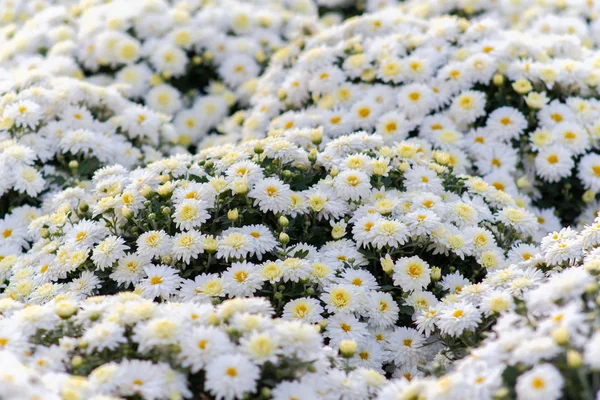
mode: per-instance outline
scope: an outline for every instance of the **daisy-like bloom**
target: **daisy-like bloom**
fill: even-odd
[[[393,297],[389,293],[377,292],[370,292],[367,302],[367,308],[369,311],[368,315],[369,319],[369,324],[375,327],[388,327],[392,325],[398,320],[399,308]]]
[[[209,363],[206,368],[206,377],[205,386],[209,392],[218,398],[227,399],[240,398],[247,394],[253,393],[256,389],[258,379],[260,375],[260,369],[246,357],[242,355],[221,355]]]
[[[189,334],[183,335],[181,342],[182,350],[179,357],[183,365],[190,368],[194,373],[206,367],[207,363],[213,360],[220,355],[230,353],[233,349],[233,345],[225,333],[215,327],[205,326],[193,328]]]
[[[350,169],[340,173],[335,179],[334,187],[339,197],[345,200],[353,200],[355,201],[368,196],[371,188],[368,175],[362,171]]]
[[[289,320],[300,320],[309,323],[319,323],[323,318],[321,315],[323,313],[323,309],[317,300],[309,298],[300,298],[289,302],[285,306],[283,312],[283,318]]]
[[[210,219],[210,215],[207,210],[204,203],[195,199],[186,199],[177,204],[173,215],[173,219],[179,228],[186,230],[198,227]]]
[[[561,398],[564,384],[564,379],[558,370],[552,364],[541,364],[519,377],[517,381],[515,389],[519,398],[528,399],[526,400],[543,398],[552,399],[552,400]]]
[[[171,253],[176,260],[182,260],[185,264],[189,264],[192,258],[196,258],[200,254],[204,252],[204,248],[202,242],[203,237],[197,230],[190,230],[189,231],[180,233],[174,236],[172,240],[172,246]]]
[[[426,350],[424,349],[425,339],[421,334],[414,329],[402,327],[395,329],[391,335],[386,346],[387,350],[390,351],[394,360],[397,365],[416,365],[425,355]]]
[[[145,298],[153,299],[157,297],[167,298],[175,292],[181,284],[181,278],[178,273],[178,271],[170,267],[163,265],[157,266],[149,266],[144,268],[144,273],[146,274],[146,278],[142,279],[137,286]]]
[[[119,364],[118,382],[121,394],[130,396],[135,395],[139,395],[145,398],[157,399],[168,395],[167,375],[165,374],[171,369],[165,364],[155,364],[150,361],[138,360],[125,360]]]
[[[109,277],[117,282],[117,283],[127,287],[132,284],[136,284],[145,276],[145,268],[150,265],[150,260],[146,257],[135,254],[129,254],[119,259],[116,267]]]
[[[194,280],[183,280],[179,294],[182,300],[187,301],[207,302],[216,297],[221,297],[225,296],[222,278],[217,274],[203,274],[196,276]]]
[[[577,175],[584,185],[586,189],[591,190],[596,193],[600,191],[600,155],[596,154],[587,154],[582,157],[577,167],[578,171]]]
[[[43,111],[40,105],[30,100],[23,100],[11,104],[7,106],[4,112],[5,118],[9,118],[18,127],[26,127],[34,130],[42,117]]]
[[[485,93],[477,91],[466,91],[455,97],[450,108],[450,114],[460,122],[470,123],[485,114],[485,106],[486,100]]]
[[[445,307],[443,307],[439,314],[437,324],[442,332],[451,336],[457,336],[466,331],[476,328],[481,321],[481,316],[479,311],[472,305],[464,303],[455,303]]]
[[[217,257],[227,259],[233,258],[234,259],[241,259],[254,250],[252,242],[251,236],[237,229],[233,228],[223,232],[218,244]]]
[[[372,244],[377,248],[382,248],[385,246],[395,247],[404,244],[408,238],[408,230],[405,224],[397,220],[391,220],[380,218],[375,223],[372,229]]]
[[[266,226],[262,225],[246,225],[240,230],[247,235],[250,241],[250,245],[253,250],[250,254],[255,254],[259,260],[263,260],[262,259],[263,254],[267,253],[273,250],[277,244],[275,238],[271,232]]]
[[[286,184],[276,178],[268,178],[257,182],[249,193],[248,196],[254,199],[254,203],[259,207],[261,211],[265,212],[269,211],[277,214],[287,211],[291,204],[290,197],[291,193],[289,185]]]
[[[112,266],[117,261],[125,256],[125,251],[129,249],[122,238],[115,236],[109,236],[101,242],[95,247],[91,258],[94,263],[101,271]]]
[[[327,311],[334,313],[348,313],[356,311],[359,305],[359,302],[361,290],[352,285],[346,284],[340,284],[336,285],[333,285],[324,289],[324,293],[321,297],[322,301],[326,304]]]
[[[368,334],[367,325],[361,322],[351,314],[336,314],[327,320],[327,330],[325,335],[330,338],[330,346],[338,346],[342,340],[352,340],[360,343],[365,340]]]
[[[405,185],[409,191],[425,191],[437,194],[441,193],[444,190],[440,179],[435,171],[421,166],[415,166],[405,173],[405,179],[406,177]]]
[[[401,258],[394,263],[393,274],[394,284],[399,286],[406,291],[419,291],[429,285],[431,278],[431,269],[427,263],[417,256],[405,257]]]
[[[571,171],[574,165],[573,154],[566,148],[557,145],[553,145],[542,149],[538,154],[535,161],[537,172],[541,178],[550,183],[557,182],[561,179],[571,175]]]
[[[136,242],[138,254],[147,256],[151,258],[160,257],[168,253],[171,249],[171,239],[167,233],[161,230],[162,231],[152,231],[146,232],[139,236]]]
[[[224,272],[222,276],[224,289],[229,297],[238,297],[251,296],[261,287],[263,282],[258,273],[256,265],[246,262],[238,262],[232,264],[228,270]]]
[[[496,138],[502,140],[512,139],[519,136],[527,127],[527,122],[524,116],[517,110],[511,107],[501,107],[492,112],[488,117],[487,124],[487,128],[490,134]]]

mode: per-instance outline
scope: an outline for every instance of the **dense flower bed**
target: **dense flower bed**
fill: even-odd
[[[160,399],[241,400],[588,399],[600,396],[598,319],[600,259],[599,53],[597,7],[593,2],[356,0],[0,0],[0,399]]]
[[[30,65],[58,74],[83,76],[95,83],[120,86],[123,93],[157,111],[172,115],[178,142],[185,146],[196,145],[207,132],[214,131],[221,120],[233,110],[245,104],[255,85],[255,81],[274,51],[289,41],[318,30],[316,7],[311,0],[279,1],[274,0],[186,2],[135,0],[114,0],[109,2],[99,1],[81,2],[71,7],[60,5],[49,7],[36,15],[23,26],[6,32],[5,42],[0,53],[0,60],[24,68]]]
[[[542,241],[542,251],[529,262],[551,272],[550,277],[535,287],[521,285],[517,292],[504,289],[504,300],[497,294],[496,305],[502,305],[503,312],[481,345],[472,350],[471,355],[453,365],[453,371],[439,378],[395,381],[381,392],[379,399],[409,398],[413,396],[490,399],[494,398],[547,399],[593,399],[600,389],[598,370],[598,352],[600,340],[598,333],[598,302],[599,290],[598,279],[600,260],[598,250],[600,243],[600,218],[579,233],[568,228],[551,234]],[[481,289],[484,300],[489,297],[493,286],[487,285]],[[473,304],[480,303],[481,296],[472,297]]]
[[[386,380],[379,372],[360,368],[347,374],[341,369],[333,368],[343,360],[331,349],[324,347],[317,328],[304,323],[273,318],[270,303],[261,299],[229,300],[216,307],[207,304],[187,303],[171,303],[157,304],[131,293],[123,293],[117,296],[95,297],[79,303],[65,296],[43,306],[27,306],[17,302],[3,300],[0,305],[0,340],[3,358],[0,362],[0,394],[20,396],[26,393],[64,398],[102,398],[99,396],[139,397],[145,399],[190,398],[199,394],[217,399],[261,398],[336,399],[343,395],[367,400]],[[41,385],[31,386],[34,374],[41,374]],[[8,362],[15,363],[10,370],[4,366]],[[15,358],[25,365],[20,367]]]
[[[105,168],[95,173],[91,192],[70,188],[52,199],[53,213],[36,219],[30,226],[40,238],[26,255],[0,260],[1,277],[9,282],[3,295],[32,304],[42,304],[61,293],[82,297],[133,289],[147,299],[213,302],[232,297],[260,296],[270,299],[278,316],[326,325],[324,335],[334,348],[344,340],[356,340],[365,355],[349,362],[377,369],[389,364],[410,369],[434,356],[447,338],[475,328],[482,315],[474,311],[463,319],[439,318],[422,329],[412,321],[442,299],[446,305],[465,285],[478,282],[491,270],[501,269],[520,256],[520,248],[538,226],[534,215],[515,205],[514,199],[478,178],[457,175],[446,165],[449,156],[407,140],[394,147],[384,146],[382,136],[361,134],[339,137],[318,150],[321,130],[296,131],[292,140],[276,137],[205,150],[196,156],[182,156],[161,160],[129,173],[119,166]],[[398,349],[396,344],[404,337],[409,349]],[[426,341],[432,345],[418,349]]]
[[[535,206],[550,210],[537,212],[546,233],[558,228],[558,222],[552,215],[554,208],[565,224],[575,221],[597,194],[599,178],[594,171],[599,168],[597,150],[597,70],[598,53],[583,47],[576,36],[533,33],[527,37],[515,31],[505,30],[491,18],[471,23],[463,19],[445,16],[423,20],[390,9],[380,13],[369,14],[328,29],[313,37],[290,45],[276,54],[270,66],[259,81],[255,95],[251,99],[252,107],[229,121],[225,130],[245,137],[263,135],[265,130],[284,130],[322,126],[328,139],[359,130],[381,134],[388,145],[411,136],[419,138],[434,147],[450,153],[453,167],[457,170],[470,172],[528,204],[531,198]]]

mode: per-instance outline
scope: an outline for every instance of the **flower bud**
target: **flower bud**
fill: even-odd
[[[517,93],[523,95],[528,93],[532,90],[532,86],[530,82],[528,80],[524,79],[520,79],[514,82],[513,81],[512,87]]]
[[[132,218],[134,216],[134,212],[128,206],[124,206],[121,208],[121,212],[124,217],[128,219]]]
[[[286,245],[285,244],[289,243],[290,239],[289,235],[286,233],[285,232],[281,232],[279,236],[279,240],[282,244]]]
[[[585,192],[584,193],[582,197],[583,201],[586,203],[591,203],[595,198],[595,192],[590,189]]]
[[[283,227],[285,227],[289,226],[289,222],[288,218],[284,216],[280,216],[278,220],[278,224]]]
[[[234,209],[230,210],[229,210],[227,214],[227,217],[230,222],[235,222],[239,217],[239,213],[237,208]]]
[[[83,364],[84,360],[81,356],[74,356],[71,361],[71,365],[76,368],[77,367],[81,366]]]
[[[157,193],[162,197],[166,197],[170,196],[173,191],[174,187],[173,183],[171,181],[167,181],[162,185],[157,188]]]
[[[355,353],[357,348],[357,344],[356,341],[352,340],[342,340],[339,345],[339,349],[342,356],[346,358],[350,358],[354,356]]]
[[[388,274],[392,272],[394,267],[394,263],[392,259],[389,254],[380,259],[383,271]]]
[[[314,145],[318,145],[322,142],[323,134],[323,129],[324,128],[320,127],[316,129],[313,129],[310,133],[310,137],[311,141]]]
[[[48,239],[46,238],[50,237],[50,231],[46,228],[41,228],[40,231],[40,236],[45,239]]]
[[[89,209],[89,205],[84,201],[83,201],[79,204],[79,208],[78,208],[81,213],[86,213]]]
[[[493,84],[496,86],[502,86],[504,82],[504,77],[500,74],[495,74],[493,77]]]
[[[442,275],[441,270],[441,268],[437,267],[432,267],[431,270],[431,280],[434,281],[438,281],[440,280]]]
[[[531,187],[531,183],[527,176],[521,176],[516,182],[517,186],[519,189],[523,189]]]
[[[564,327],[559,327],[552,332],[551,335],[554,341],[559,345],[564,345],[568,343],[570,335],[568,330]]]
[[[59,317],[63,319],[67,319],[73,315],[77,313],[78,309],[76,303],[69,301],[62,301],[55,304],[55,312]]]
[[[145,185],[141,188],[140,193],[141,195],[147,199],[151,197],[153,192],[151,187],[149,185]]]
[[[234,180],[231,184],[232,191],[236,194],[240,194],[241,195],[245,194],[249,191],[248,184],[246,179],[236,179],[238,180]]]
[[[68,163],[68,165],[69,169],[74,170],[78,169],[79,168],[79,164],[78,161],[74,160],[73,160]]]
[[[578,351],[571,349],[566,352],[567,363],[570,368],[577,368],[581,366],[583,362],[583,360],[582,356]]]

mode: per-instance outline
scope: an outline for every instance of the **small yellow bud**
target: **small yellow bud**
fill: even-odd
[[[324,128],[320,127],[316,129],[313,129],[310,133],[310,137],[311,141],[314,145],[318,145],[322,142],[323,134],[323,129]]]
[[[287,217],[283,216],[280,216],[278,220],[279,225],[283,227],[287,227],[289,225],[289,221]]]
[[[532,90],[532,86],[530,82],[524,79],[520,79],[514,82],[513,81],[512,87],[517,93],[523,95],[528,93]]]
[[[341,353],[343,357],[349,358],[353,357],[356,351],[357,347],[357,345],[356,341],[352,340],[342,340],[340,343],[339,347],[340,353]]]
[[[237,208],[235,209],[229,210],[227,214],[227,217],[229,221],[234,222],[239,218],[239,213]]]
[[[236,194],[241,194],[241,195],[245,194],[249,191],[248,184],[246,179],[238,179],[234,181],[231,184],[232,191]]]
[[[568,330],[564,327],[559,327],[553,331],[551,335],[555,342],[559,345],[564,345],[568,343],[570,338],[570,335]]]
[[[566,355],[567,359],[567,363],[570,368],[577,368],[581,366],[583,362],[583,360],[582,356],[578,351],[571,349],[567,351]]]
[[[495,74],[493,77],[493,84],[496,86],[502,86],[504,83],[504,77],[500,74]]]
[[[583,195],[582,198],[585,203],[590,203],[594,201],[596,195],[595,192],[590,189],[591,190],[587,190]]]
[[[82,364],[83,364],[84,359],[80,356],[74,356],[71,361],[71,365],[74,367],[78,367]]]
[[[152,196],[153,192],[152,188],[148,185],[145,185],[141,188],[140,193],[141,195],[147,199],[148,199]]]
[[[441,270],[441,268],[437,267],[432,267],[431,270],[431,280],[434,281],[438,281],[440,280],[442,275]]]
[[[531,183],[527,176],[521,176],[516,182],[517,186],[519,189],[523,189],[531,187]]]
[[[279,236],[279,240],[282,244],[286,245],[285,244],[289,243],[290,239],[289,235],[286,233],[285,232],[281,232]]]
[[[381,258],[380,260],[382,267],[383,271],[388,274],[392,272],[394,267],[394,263],[390,255],[388,253],[386,256]]]
[[[55,304],[55,313],[61,318],[66,319],[77,313],[78,309],[76,303],[69,301],[62,301]]]
[[[124,217],[128,219],[132,218],[134,216],[134,212],[128,206],[124,206],[121,208],[121,212]]]

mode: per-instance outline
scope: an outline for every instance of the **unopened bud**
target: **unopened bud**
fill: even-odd
[[[353,357],[355,353],[357,348],[357,344],[356,341],[352,340],[342,340],[340,343],[339,348],[340,352],[344,358],[349,358]]]
[[[58,316],[63,319],[66,319],[77,313],[78,309],[76,304],[74,302],[68,301],[61,301],[55,305],[55,311]]]
[[[567,351],[566,355],[567,359],[567,363],[570,368],[577,368],[581,366],[583,362],[582,354],[575,350],[571,349]]]
[[[289,235],[286,233],[285,232],[281,232],[279,236],[279,240],[282,244],[286,245],[285,244],[289,243],[290,239]]]
[[[502,86],[504,83],[504,77],[500,74],[495,74],[493,77],[493,84],[496,86]]]
[[[434,281],[439,281],[441,278],[442,273],[441,272],[441,268],[437,267],[432,267],[431,270],[431,280]]]
[[[289,220],[288,218],[284,216],[280,216],[278,220],[278,224],[283,227],[285,227],[289,226]]]
[[[237,208],[235,209],[229,210],[227,214],[227,217],[229,221],[234,222],[239,218],[239,213],[237,209]]]
[[[564,345],[568,343],[570,335],[568,330],[564,327],[559,327],[553,331],[551,335],[555,342],[559,345]]]

